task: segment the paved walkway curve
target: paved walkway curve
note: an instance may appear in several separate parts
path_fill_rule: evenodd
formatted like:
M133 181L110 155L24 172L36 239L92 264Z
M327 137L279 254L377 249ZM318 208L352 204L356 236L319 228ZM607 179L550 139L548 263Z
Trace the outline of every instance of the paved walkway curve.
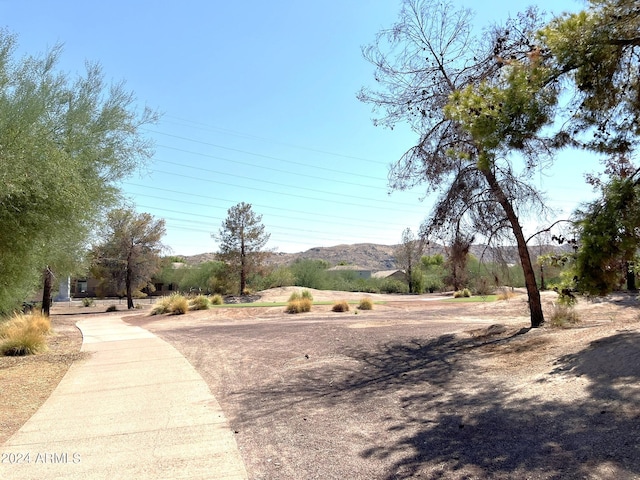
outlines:
M82 320L77 324L83 334L82 351L92 352L87 359L75 362L49 398L24 426L0 447L0 479L246 479L247 475L236 442L220 407L203 379L179 352L170 345L144 329L126 324L118 317L102 316Z

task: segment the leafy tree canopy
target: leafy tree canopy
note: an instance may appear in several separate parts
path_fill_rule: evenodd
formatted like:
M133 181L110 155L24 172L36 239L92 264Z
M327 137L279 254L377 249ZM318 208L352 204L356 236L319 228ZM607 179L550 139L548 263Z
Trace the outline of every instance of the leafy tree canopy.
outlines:
M138 214L131 209L117 209L110 212L101 235L103 241L94 248L95 272L102 272L102 278L110 280L118 291L122 286L126 293L129 310L133 307L133 291L148 286L153 275L160 270L162 262L161 253L165 248L161 241L166 232L164 220L155 218L147 213Z
M249 273L257 269L268 252L262 251L270 237L261 221L263 217L253 212L251 204L242 202L228 209L228 215L221 227L218 234L211 235L220 242L219 249L219 257L229 265L233 272L237 273L239 277L240 295L245 292L246 284Z
M135 107L135 97L124 89L124 84L107 85L99 65L87 63L85 75L73 76L60 72L57 68L62 48L56 47L41 56L15 57L16 38L5 31L0 31L0 250L3 256L0 265L0 313L10 311L26 297L47 264L66 275L80 255L97 217L119 197L118 182L133 171L152 154L151 144L140 135L139 127L157 119L157 114L146 108L140 113Z

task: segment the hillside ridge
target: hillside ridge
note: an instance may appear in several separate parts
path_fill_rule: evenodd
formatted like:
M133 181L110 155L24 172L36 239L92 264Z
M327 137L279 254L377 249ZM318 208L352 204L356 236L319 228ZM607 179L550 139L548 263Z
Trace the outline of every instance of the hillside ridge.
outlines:
M391 270L398 268L395 258L394 252L398 245L386 245L370 243L359 243L355 244L342 244L330 247L315 247L302 252L292 253L286 253L276 252L269 258L268 263L274 265L287 265L299 259L311 259L327 261L331 266L343 264L354 265L374 271ZM500 260L508 264L515 264L519 263L517 247L513 246L498 247L488 247L484 245L472 245L469 253L488 262ZM530 246L533 262L540 253L547 253L551 251L565 251L568 246ZM204 253L185 257L186 262L190 264L197 264L207 261L215 261L216 253ZM439 245L430 244L425 251L425 255L442 254L446 256L445 248Z

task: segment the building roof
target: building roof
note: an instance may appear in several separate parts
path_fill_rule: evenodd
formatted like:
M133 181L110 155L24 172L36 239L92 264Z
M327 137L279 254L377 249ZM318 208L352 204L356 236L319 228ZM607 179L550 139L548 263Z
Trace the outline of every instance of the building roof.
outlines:
M338 265L328 269L328 271L371 271L371 269L369 268L362 267L355 265Z
M399 269L395 269L393 270L389 270L379 271L372 273L372 277L377 278L386 278L391 276L397 273L401 273L404 274L404 271Z

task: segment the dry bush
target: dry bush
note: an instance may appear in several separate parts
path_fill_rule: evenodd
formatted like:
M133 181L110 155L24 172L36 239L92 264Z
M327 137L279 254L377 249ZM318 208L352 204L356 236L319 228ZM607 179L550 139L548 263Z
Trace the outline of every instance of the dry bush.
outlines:
M184 314L189 310L189 302L185 296L178 294L173 294L168 297L162 298L151 311L149 315L171 314L175 315Z
M500 301L500 300L504 300L507 301L516 296L516 294L512 291L506 288L501 288L500 291L497 295L496 299Z
M465 288L465 289L454 292L453 297L456 298L467 298L471 297L471 293L469 289Z
M189 310L206 310L211 308L212 304L211 300L207 296L203 295L198 295L190 300L189 305Z
M152 310L151 309L150 315L158 315L170 313L171 297L163 297L159 302L158 301Z
M187 313L189 309L189 303L186 297L181 295L177 294L171 296L172 299L170 305L170 313L173 315L179 315Z
M335 312L345 312L349 311L349 305L347 301L346 300L342 300L337 302L333 304L332 311Z
M289 300L289 301L285 310L286 313L296 314L297 313L309 312L312 306L312 302L307 298L297 298L299 299Z
M45 337L51 332L51 326L49 318L39 313L35 313L29 315L17 314L0 324L0 353L4 355L19 356L33 354L46 350L47 346Z
M361 299L359 304L358 304L357 308L361 310L372 310L373 308L373 302L370 298L366 297L365 297Z
M554 304L554 308L549 317L548 323L551 327L558 328L568 328L581 322L578 314L572 306L570 306L559 304Z
M220 294L216 294L212 297L211 297L210 301L212 305L221 305L224 303L223 298Z

